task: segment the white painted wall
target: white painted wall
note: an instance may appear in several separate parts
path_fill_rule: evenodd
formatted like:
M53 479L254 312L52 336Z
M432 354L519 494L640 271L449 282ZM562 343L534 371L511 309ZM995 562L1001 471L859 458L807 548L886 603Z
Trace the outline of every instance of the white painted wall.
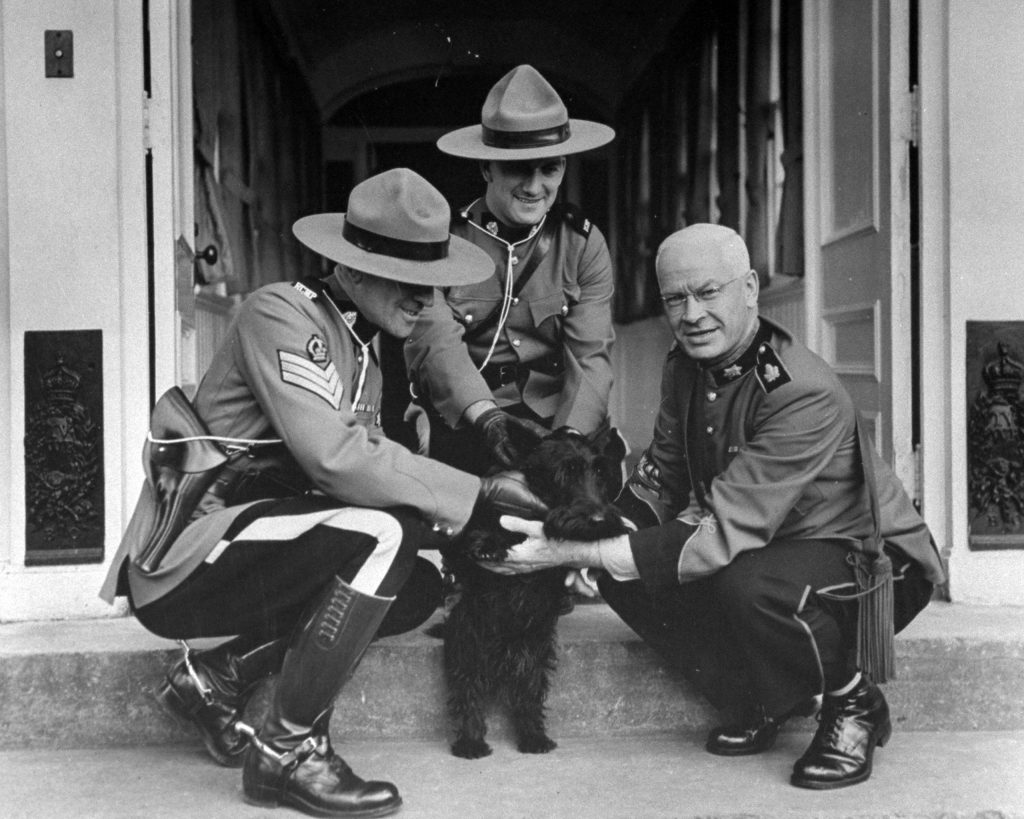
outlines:
M1024 34L1024 3L1016 0L947 0L948 18L948 223L950 411L951 439L950 507L951 515L951 591L954 601L1024 605L1024 551L969 552L968 547L966 416L966 322L972 320L1024 320L1024 99L1024 61L1020 57Z
M69 3L64 0L1 0L0 5L0 144L6 148L0 171L0 263L0 314L8 331L0 341L0 371L6 388L0 401L0 473L11 477L2 490L0 518L0 620L100 616L117 613L96 597L106 566L24 567L25 527L23 341L25 331L98 329L103 332L105 544L108 560L117 543L141 478L140 455L148 398L145 190L142 114L142 24L139 4L104 0ZM74 35L74 78L49 79L44 76L44 30L71 29Z

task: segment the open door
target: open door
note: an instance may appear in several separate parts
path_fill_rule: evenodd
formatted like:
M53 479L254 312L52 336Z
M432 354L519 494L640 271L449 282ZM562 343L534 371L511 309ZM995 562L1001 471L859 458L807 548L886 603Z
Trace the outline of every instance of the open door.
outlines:
M912 423L911 279L909 157L910 112L909 77L909 0L804 0L805 120L806 205L807 223L806 239L809 341L834 368L849 391L878 448L910 491L915 487Z
M193 186L193 143L190 0L148 0L145 5L149 60L146 80L148 136L147 180L150 247L151 374L153 399L172 385L180 385L191 395L197 382L194 277L195 252Z

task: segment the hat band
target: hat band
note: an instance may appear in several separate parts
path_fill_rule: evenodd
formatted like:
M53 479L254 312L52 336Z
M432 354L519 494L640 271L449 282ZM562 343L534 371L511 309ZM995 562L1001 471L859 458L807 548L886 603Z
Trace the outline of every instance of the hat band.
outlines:
M489 147L508 149L535 148L560 144L567 141L571 134L570 124L567 122L561 125L550 128L528 131L501 131L482 126L482 142Z
M371 253L379 254L407 260L425 262L442 260L448 257L449 239L437 242L420 242L392 238L364 229L346 220L342 232L343 238L362 250Z

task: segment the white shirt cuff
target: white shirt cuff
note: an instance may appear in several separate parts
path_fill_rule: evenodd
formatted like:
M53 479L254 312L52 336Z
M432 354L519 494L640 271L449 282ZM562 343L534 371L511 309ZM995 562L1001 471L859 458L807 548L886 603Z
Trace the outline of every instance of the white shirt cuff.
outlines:
M617 581L626 581L639 579L640 575L633 557L627 534L618 537L599 541L599 554L603 568Z

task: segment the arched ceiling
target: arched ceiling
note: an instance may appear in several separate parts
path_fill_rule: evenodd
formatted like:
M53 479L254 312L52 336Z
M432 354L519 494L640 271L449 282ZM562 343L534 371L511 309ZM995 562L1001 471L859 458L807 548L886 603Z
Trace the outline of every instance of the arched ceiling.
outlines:
M289 51L308 81L325 122L330 122L350 102L363 96L367 113L361 115L364 125L389 125L388 120L415 121L416 117L437 118L429 111L443 111L448 121L428 124L470 123L476 120L487 89L511 66L530 62L560 90L572 115L611 120L631 85L655 55L663 49L668 35L690 4L689 0L549 0L545 2L513 2L502 0L267 0L286 40ZM405 91L374 105L374 92L391 87ZM468 122L460 107L463 97L472 98ZM382 122L366 122L367 116L382 116ZM409 109L407 118L394 107Z

